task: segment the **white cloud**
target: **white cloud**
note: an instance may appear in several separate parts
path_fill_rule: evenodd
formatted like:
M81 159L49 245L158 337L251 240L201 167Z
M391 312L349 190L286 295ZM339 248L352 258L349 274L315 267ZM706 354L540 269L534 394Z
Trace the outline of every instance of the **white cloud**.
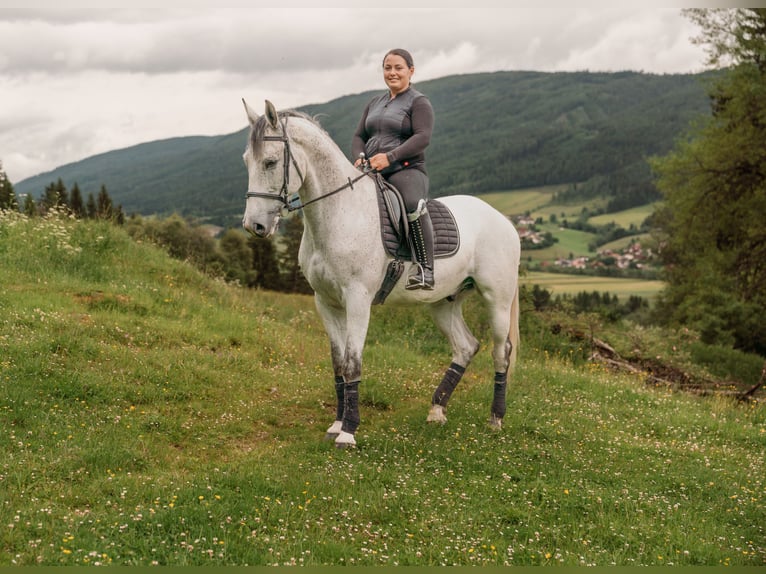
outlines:
M318 103L340 96L383 87L380 68L383 54L392 47L405 47L415 55L416 81L456 74L501 70L638 70L664 72L700 71L703 59L701 49L689 43L693 28L674 7L576 4L519 7L505 1L474 0L470 5L452 0L416 3L391 0L381 9L338 0L317 5L289 0L265 9L253 1L141 0L120 4L109 1L28 0L23 7L0 7L0 160L12 181L105 151L151 140L184 135L229 133L245 126L240 100L243 96L257 108L266 97L282 108Z

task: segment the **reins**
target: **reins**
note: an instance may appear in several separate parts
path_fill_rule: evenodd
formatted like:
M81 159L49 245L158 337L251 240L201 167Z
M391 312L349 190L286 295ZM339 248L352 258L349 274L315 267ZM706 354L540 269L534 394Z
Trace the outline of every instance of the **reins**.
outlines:
M288 204L287 205L288 212L290 212L302 209L311 204L336 194L348 188L353 189L353 185L364 177L370 174L365 172L354 178L348 178L347 183L336 189L323 195L312 199L302 204L293 207Z
M334 190L301 204L293 205L288 198L288 190L290 174L290 164L294 167L303 183L304 177L291 151L290 142L287 132L287 120L288 116L285 116L281 122L283 135L267 136L263 136L263 141L278 141L284 143L284 168L283 183L279 193L274 193L247 191L246 198L257 197L261 197L278 201L282 203L282 208L289 213L303 209L311 204L334 195L344 190L349 188L353 190L354 184L370 173L369 171L365 171L353 179L348 177L346 183Z

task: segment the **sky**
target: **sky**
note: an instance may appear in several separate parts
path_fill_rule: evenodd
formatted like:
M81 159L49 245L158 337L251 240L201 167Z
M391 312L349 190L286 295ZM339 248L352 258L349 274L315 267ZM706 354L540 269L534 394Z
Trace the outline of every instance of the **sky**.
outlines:
M191 135L223 135L247 126L242 97L259 113L268 98L279 109L321 103L346 95L385 88L380 67L386 50L396 47L408 49L415 59L415 82L451 75L505 70L562 71L638 71L650 73L696 73L705 70L704 50L690 41L700 32L681 12L683 5L672 0L635 2L471 0L361 2L357 1L165 0L0 0L0 162L9 179L14 182L96 154L154 140Z

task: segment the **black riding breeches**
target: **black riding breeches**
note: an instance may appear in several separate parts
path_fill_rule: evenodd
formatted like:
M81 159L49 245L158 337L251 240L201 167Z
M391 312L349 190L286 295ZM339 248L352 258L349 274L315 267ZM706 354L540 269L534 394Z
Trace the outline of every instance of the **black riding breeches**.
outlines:
M418 169L404 169L386 177L386 180L399 190L404 201L406 210L409 214L417 209L420 199L427 200L428 196L429 186L428 176L423 172Z

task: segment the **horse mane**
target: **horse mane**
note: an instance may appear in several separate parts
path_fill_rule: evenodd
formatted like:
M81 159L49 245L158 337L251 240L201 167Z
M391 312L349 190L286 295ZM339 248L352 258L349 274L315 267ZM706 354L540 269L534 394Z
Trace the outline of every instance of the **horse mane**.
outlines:
M264 135L267 128L271 125L265 115L261 115L256 122L252 126L250 136L250 143L253 155L257 157L260 155L264 139ZM321 126L316 118L297 110L289 109L278 112L278 118L298 118L306 120L317 127L324 132L325 131Z

